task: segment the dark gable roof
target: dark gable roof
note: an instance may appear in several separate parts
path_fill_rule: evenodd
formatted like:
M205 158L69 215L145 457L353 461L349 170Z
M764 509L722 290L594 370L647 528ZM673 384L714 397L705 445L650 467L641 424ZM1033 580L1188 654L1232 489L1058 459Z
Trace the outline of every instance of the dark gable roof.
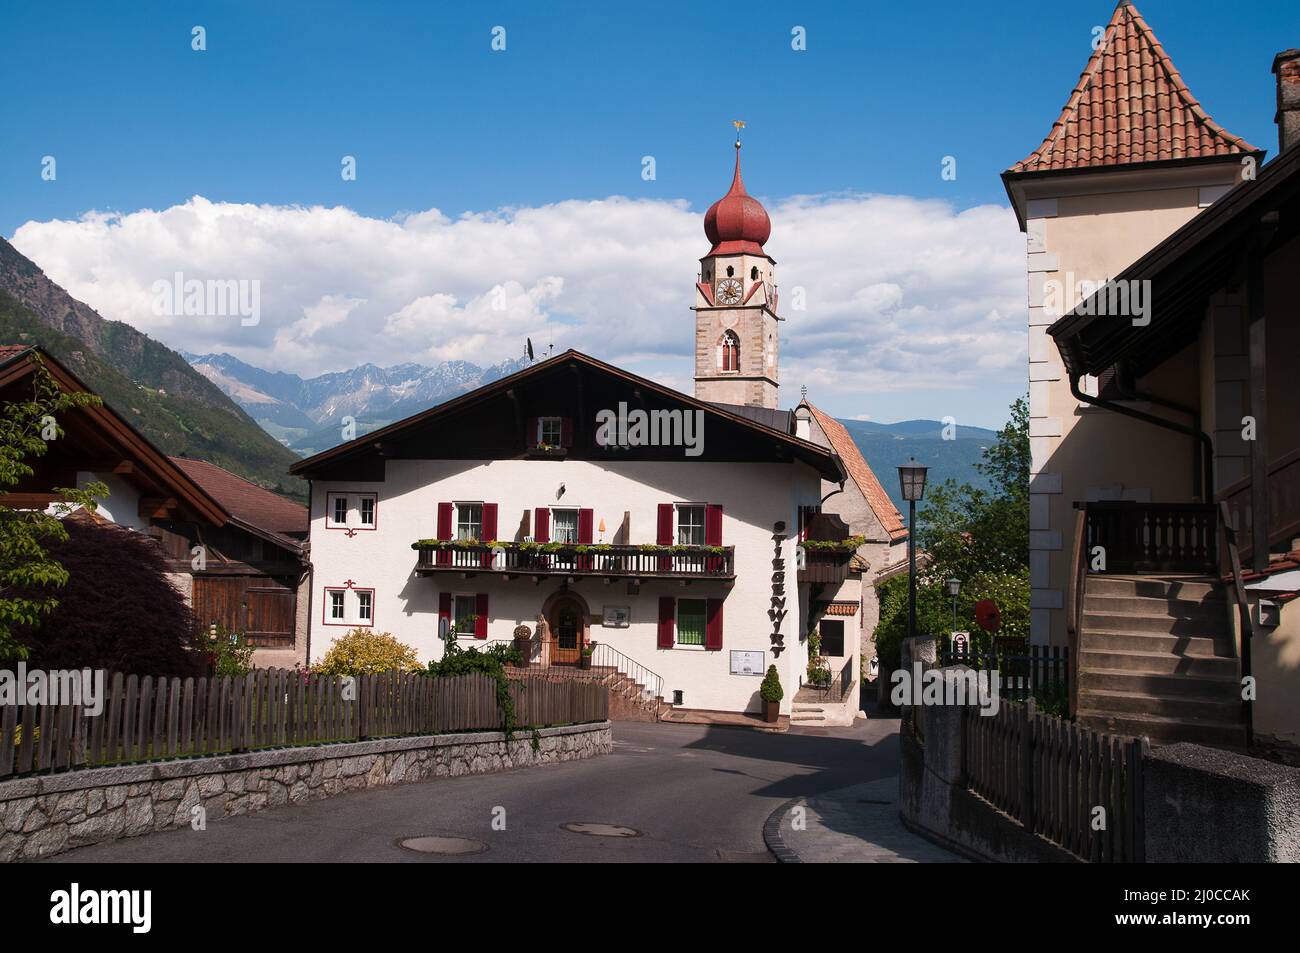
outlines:
M292 548L298 548L308 531L308 516L306 507L248 481L210 462L181 457L171 457L172 462L182 469L185 473L230 512L233 521L270 536Z
M596 398L597 388L605 398L617 392L641 395L648 409L659 409L659 405L703 411L708 421L728 425L727 430L763 451L750 450L744 459L800 459L836 483L847 477L836 455L825 448L749 418L728 407L701 401L571 349L468 393L294 464L289 473L308 478L335 478L329 474L348 463L393 455L414 458L474 458L483 448L471 441L486 438L486 428L461 425L461 440L444 441L436 456L420 451L403 455L401 442L417 439L427 424L454 427L464 414L497 398L510 398L528 390L534 401L515 400L511 419L491 418L497 438L509 429L520 430L516 417L556 412L535 401L566 402L578 410L572 415L581 422L594 421L597 412L607 407ZM520 457L524 447L514 438L497 442L519 447ZM711 441L706 439L704 460L712 458ZM593 386L583 384L589 378Z
M738 405L719 402L708 402L713 406L780 432L788 434L793 432L792 411L746 405Z
M90 427L103 444L121 453L146 473L148 480L173 496L193 517L223 527L230 517L220 504L106 403L79 409L76 420L64 420L65 427L81 426ZM36 355L66 393L91 393L90 389L72 372L39 346L0 345L0 388L6 387L33 373L32 355Z
M1051 325L1048 330L1058 346L1068 373L1073 377L1083 374L1098 374L1124 360L1139 377L1195 340L1210 296L1239 277L1244 256L1259 257L1267 253L1258 245L1268 237L1262 227L1264 216L1279 212L1276 233L1270 238L1273 249L1300 234L1300 147L1288 150L1261 168L1256 180L1240 182L1116 277L1117 282L1151 281L1149 326L1133 326L1130 319L1111 315L1081 313L1087 301ZM1094 313L1106 291L1103 287L1089 299Z

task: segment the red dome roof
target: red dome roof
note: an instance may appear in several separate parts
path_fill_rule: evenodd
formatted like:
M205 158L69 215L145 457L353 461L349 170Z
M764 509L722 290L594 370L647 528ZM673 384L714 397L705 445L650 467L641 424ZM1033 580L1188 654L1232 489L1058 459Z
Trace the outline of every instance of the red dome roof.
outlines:
M727 194L711 206L704 218L704 232L712 245L709 255L746 253L767 257L763 247L771 232L770 218L761 203L747 194L741 176L739 158L739 146L737 146L736 165L733 181Z

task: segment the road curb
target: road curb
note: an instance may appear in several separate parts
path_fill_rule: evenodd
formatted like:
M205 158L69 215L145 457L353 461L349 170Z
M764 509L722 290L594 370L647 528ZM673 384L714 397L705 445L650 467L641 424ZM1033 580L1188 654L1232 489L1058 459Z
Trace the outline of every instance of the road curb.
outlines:
M781 822L785 815L797 805L806 803L806 798L799 797L788 800L771 813L763 825L763 837L765 845L778 863L803 863L798 855L786 845L781 834Z

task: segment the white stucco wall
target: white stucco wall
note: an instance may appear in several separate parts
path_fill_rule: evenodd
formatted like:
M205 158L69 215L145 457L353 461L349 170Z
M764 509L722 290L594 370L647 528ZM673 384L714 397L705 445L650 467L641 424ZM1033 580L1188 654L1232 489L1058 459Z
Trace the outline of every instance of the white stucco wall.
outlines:
M436 536L437 504L442 501L491 501L499 504L498 538L515 539L523 512L545 506L592 508L594 527L605 521L607 543L629 512L631 544L655 543L658 504L669 502L714 503L723 506L723 545L736 546L736 582L645 579L637 596L629 596L627 582L580 578L568 588L585 599L593 616L590 638L611 646L663 677L665 698L681 689L685 708L757 711L759 678L729 674L730 650L764 651L767 664L777 664L786 693L782 709L787 712L807 663L806 645L801 640L807 593L797 585L794 549L798 507L819 500L821 478L804 464L774 464L674 462L602 463L583 461L388 461L383 483L314 482L311 506L311 549L314 568L311 656L317 662L349 627L323 624L324 589L346 584L374 589L374 626L415 647L422 661L440 657L444 646L438 635L438 603L440 591L489 594L489 639L509 639L518 624L533 626L544 601L561 587L562 577L547 577L537 586L529 576L505 580L486 572L465 579L458 572L416 576L417 555L410 543ZM691 648L657 649L658 599L668 595L683 598L725 598L722 652ZM345 491L378 493L377 529L352 534L325 527L325 495ZM784 520L789 536L780 548L786 563L786 616L782 625L786 651L773 659L771 609L774 546L772 525ZM603 628L598 621L605 605L630 606L632 619L628 629Z

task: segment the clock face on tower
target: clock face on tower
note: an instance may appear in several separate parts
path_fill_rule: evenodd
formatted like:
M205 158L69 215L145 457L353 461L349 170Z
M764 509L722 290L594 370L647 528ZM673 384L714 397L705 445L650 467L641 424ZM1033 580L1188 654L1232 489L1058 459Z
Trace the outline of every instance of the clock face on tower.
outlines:
M717 300L723 304L732 305L740 303L742 296L742 286L739 280L732 278L725 278L717 285L716 294Z

